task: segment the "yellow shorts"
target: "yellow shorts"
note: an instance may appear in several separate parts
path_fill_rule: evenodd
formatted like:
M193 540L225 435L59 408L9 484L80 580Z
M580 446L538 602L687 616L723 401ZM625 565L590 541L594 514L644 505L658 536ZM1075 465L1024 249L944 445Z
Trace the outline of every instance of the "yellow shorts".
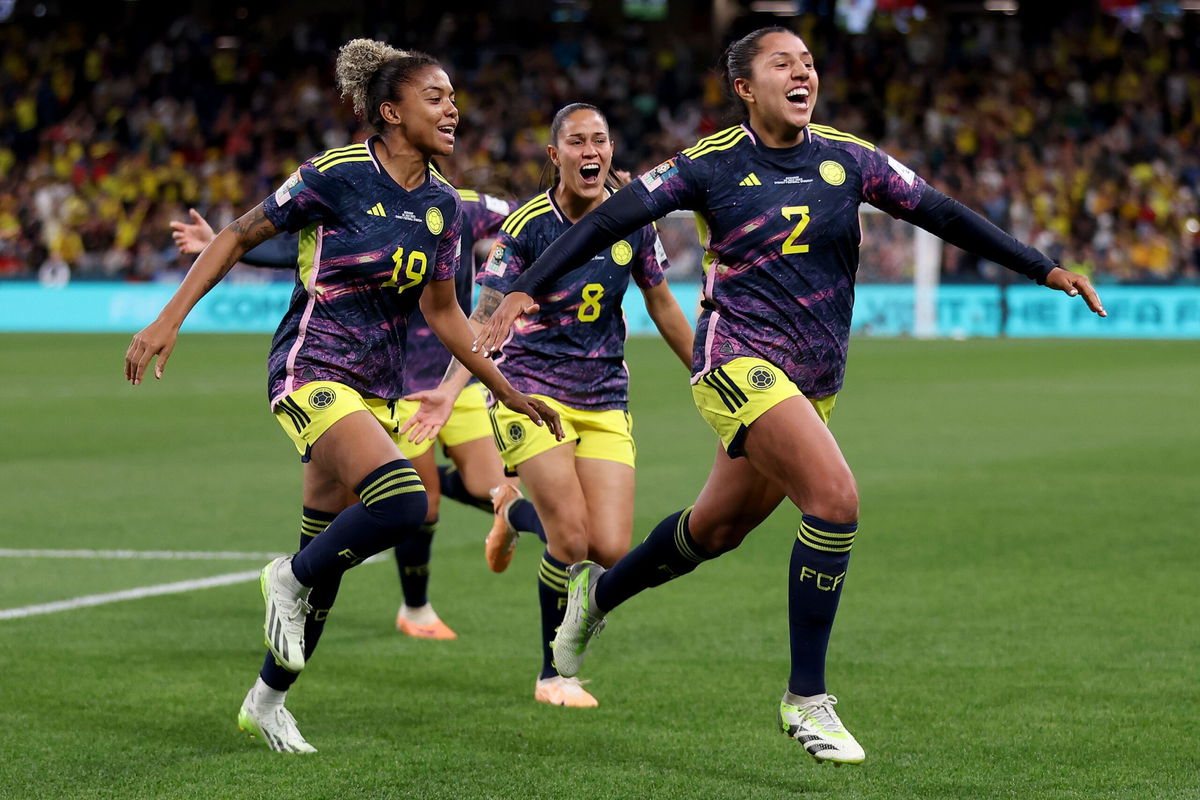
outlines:
M520 464L559 445L572 440L576 442L576 457L614 461L634 467L636 450L632 434L632 417L627 411L620 409L593 411L571 408L545 395L534 395L559 413L564 433L563 443L558 441L546 426L537 426L525 416L511 410L499 403L493 404L489 410L493 434L503 462L510 473Z
M477 439L490 437L492 433L487 407L487 391L481 384L472 383L465 386L456 399L450 417L437 436L437 440L445 447L452 447ZM415 445L408 441L406 433L398 443L406 459L413 460L425 453L433 446L434 440L427 440ZM402 400L396 400L396 414L402 424L418 410L419 402Z
M364 397L355 390L343 384L330 381L317 381L305 384L299 389L277 401L274 407L275 417L294 444L304 460L308 462L313 444L335 423L351 413L362 410L370 411L399 446L399 427L407 417L397 416L397 401Z
M727 453L734 458L744 455L744 439L749 426L769 409L790 398L804 395L781 369L762 359L742 357L705 373L692 386L693 397L700 414L719 436ZM836 401L837 393L821 398L807 398L827 425Z

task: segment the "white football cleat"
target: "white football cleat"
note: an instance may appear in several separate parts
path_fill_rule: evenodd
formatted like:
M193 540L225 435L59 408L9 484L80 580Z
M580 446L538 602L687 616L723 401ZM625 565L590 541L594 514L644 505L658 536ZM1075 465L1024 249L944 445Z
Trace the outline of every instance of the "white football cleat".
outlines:
M797 705L788 703L786 692L779 707L779 721L782 732L802 744L810 755L819 762L829 761L836 765L862 763L865 758L864 750L841 722L833 707L838 702L835 696L827 694L819 695L808 701Z
M560 675L556 675L545 679L540 678L536 681L534 698L539 702L558 706L586 708L599 706L595 697L582 687L581 682L576 678L567 678Z
M302 753L314 753L318 751L307 742L298 730L294 716L282 705L273 706L256 704L253 687L245 698L238 715L238 728L253 737L260 737L270 749L279 752Z
M287 670L298 674L305 667L304 639L305 620L312 607L306 602L309 590L295 579L291 569L292 556L278 557L264 567L260 575L260 587L265 603L264 642L279 664ZM299 587L299 591L292 590L292 586Z
M602 613L595 606L592 589L606 569L597 563L585 560L571 565L568 570L567 603L563 621L557 629L555 638L551 643L555 668L562 677L575 677L580 670L589 642L604 629L606 621Z

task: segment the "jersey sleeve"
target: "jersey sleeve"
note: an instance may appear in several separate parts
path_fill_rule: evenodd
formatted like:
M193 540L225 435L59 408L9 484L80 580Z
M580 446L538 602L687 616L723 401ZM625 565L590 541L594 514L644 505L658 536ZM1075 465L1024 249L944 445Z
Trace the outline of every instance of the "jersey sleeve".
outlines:
M519 204L486 194L479 194L477 200L463 202L464 212L468 219L474 239L478 240L495 237L498 233L501 225L510 213L516 210Z
M523 246L518 239L507 232L501 231L484 268L479 271L475 281L479 284L503 293L508 292L512 284L526 268L530 262Z
M680 153L638 177L631 184L633 190L653 214L656 219L672 211L681 209L694 210L702 206L707 185L705 165Z
M263 201L264 214L277 228L290 232L296 232L308 225L333 218L340 186L340 180L317 170L310 162L305 162L272 194Z
M920 201L926 182L912 170L880 149L871 150L861 149L858 153L862 177L862 193L864 201L896 217L914 209Z
M631 272L632 277L638 287L642 289L649 289L662 283L665 278L664 272L669 266L669 261L659 238L656 227L652 224L644 227L640 232L640 245L636 254Z
M456 201L451 222L444 231L438 242L434 260L434 271L431 280L450 280L454 278L460 263L462 251L462 234L464 222L464 214L461 204Z

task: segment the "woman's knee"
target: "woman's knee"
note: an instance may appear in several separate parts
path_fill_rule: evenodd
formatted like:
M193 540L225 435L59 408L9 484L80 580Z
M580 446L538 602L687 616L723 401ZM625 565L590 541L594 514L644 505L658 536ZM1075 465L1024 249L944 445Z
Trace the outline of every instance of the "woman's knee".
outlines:
M589 558L589 533L586 518L572 515L567 517L543 517L542 521L547 533L548 545L552 555L565 563L574 563Z
M850 524L858 521L859 511L859 495L856 483L851 475L831 482L813 495L810 501L806 503L802 510L806 513L836 524Z

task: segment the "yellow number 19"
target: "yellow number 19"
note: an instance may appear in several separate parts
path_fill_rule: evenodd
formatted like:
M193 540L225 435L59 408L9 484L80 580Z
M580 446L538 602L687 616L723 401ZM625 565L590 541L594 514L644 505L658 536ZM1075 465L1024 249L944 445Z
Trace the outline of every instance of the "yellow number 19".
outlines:
M810 221L809 206L791 206L780 209L782 214L789 222L796 214L800 217L794 228L782 244L782 253L787 254L800 254L809 252L809 244L795 244L795 241L807 227Z
M404 257L404 248L399 246L393 255L395 267L390 279L383 283L382 287L396 287L399 294L407 289L420 284L427 271L427 257L422 251L410 251L406 264ZM402 268L404 276L408 278L407 282L400 284L399 279L402 273Z

